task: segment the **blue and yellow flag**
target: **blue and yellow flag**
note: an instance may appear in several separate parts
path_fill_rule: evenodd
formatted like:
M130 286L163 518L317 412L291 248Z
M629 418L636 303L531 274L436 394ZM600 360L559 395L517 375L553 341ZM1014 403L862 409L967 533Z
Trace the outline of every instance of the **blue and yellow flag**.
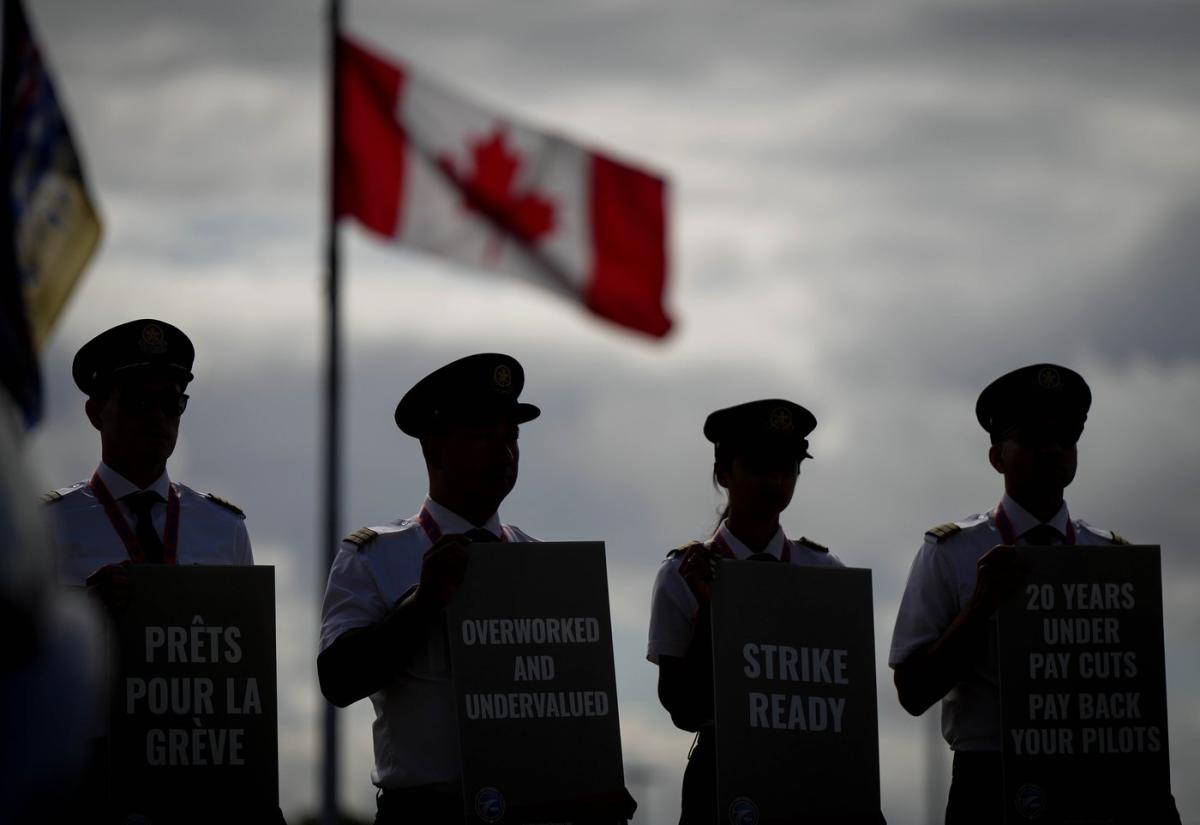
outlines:
M24 415L27 426L32 426L41 416L41 391L37 354L94 250L100 235L100 224L88 192L80 162L66 120L19 0L3 0L2 75L0 79L0 194L0 326L0 379Z

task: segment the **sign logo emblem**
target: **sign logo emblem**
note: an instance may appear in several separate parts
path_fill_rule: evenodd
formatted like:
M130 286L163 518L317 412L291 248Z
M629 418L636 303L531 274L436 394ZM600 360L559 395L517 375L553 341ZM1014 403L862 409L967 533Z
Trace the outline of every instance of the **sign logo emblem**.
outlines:
M784 407L777 407L770 412L769 423L771 429L781 432L790 433L794 427L792 415L791 411Z
M503 795L496 787L484 787L477 792L475 799L475 811L478 817L486 823L494 823L503 818L506 808L506 803Z
M1051 367L1045 367L1039 371L1037 380L1040 388L1051 390L1055 390L1060 388L1061 384L1061 379L1057 370Z
M747 797L737 797L731 802L728 812L730 825L758 825L760 818L759 811L756 804Z
M1022 818L1031 820L1040 817L1046 810L1044 794L1040 786L1029 784L1025 784L1018 789L1014 802L1017 811Z
M512 371L506 364L500 364L495 369L493 373L493 380L495 388L499 391L503 392L507 392L511 391L513 380Z
M143 352L151 354L160 354L166 352L167 348L166 340L164 332L157 324L150 323L143 326L141 333L141 339L139 343L139 347Z

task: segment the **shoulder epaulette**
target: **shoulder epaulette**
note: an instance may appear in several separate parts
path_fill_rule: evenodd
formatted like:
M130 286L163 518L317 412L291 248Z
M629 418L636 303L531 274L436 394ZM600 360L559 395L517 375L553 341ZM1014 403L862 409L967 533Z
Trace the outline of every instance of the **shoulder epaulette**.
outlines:
M80 481L71 485L46 492L40 498L41 503L46 504L54 503L63 499L68 495L87 486L87 482Z
M829 548L826 546L802 536L797 542L817 552L825 553L829 553Z
M361 550L378 536L377 532L364 526L344 537L343 541L354 545Z
M241 518L245 518L245 512L231 502L216 495L211 493L206 493L205 498L220 506L231 511Z
M1108 530L1096 527L1083 520L1077 520L1075 523L1078 528L1081 528L1103 539L1106 539L1117 545L1131 545L1130 541L1126 539L1115 531Z
M935 538L938 543L946 538L962 530L962 527L955 523L951 522L932 528L925 533Z

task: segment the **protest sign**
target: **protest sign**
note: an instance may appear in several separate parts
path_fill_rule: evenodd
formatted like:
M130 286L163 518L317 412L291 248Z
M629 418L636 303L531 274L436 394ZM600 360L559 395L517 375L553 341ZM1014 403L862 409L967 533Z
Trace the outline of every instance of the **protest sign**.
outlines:
M879 760L871 579L870 570L723 561L715 581L712 601L718 813L720 823L859 823L880 821Z
M1152 822L1170 795L1159 547L1124 546L1083 547L1016 548L1030 569L1026 580L998 610L998 635L1005 815L1008 823Z
M625 800L604 548L602 543L472 544L466 577L446 609L462 751L464 802L468 822L501 823L562 821L617 822Z
M224 805L235 811L275 810L278 803L278 773L274 591L273 567L134 565L129 568L130 604L114 625L114 651L118 669L111 704L109 780L116 805L124 811L159 815L173 822L183 819L181 812L197 812Z

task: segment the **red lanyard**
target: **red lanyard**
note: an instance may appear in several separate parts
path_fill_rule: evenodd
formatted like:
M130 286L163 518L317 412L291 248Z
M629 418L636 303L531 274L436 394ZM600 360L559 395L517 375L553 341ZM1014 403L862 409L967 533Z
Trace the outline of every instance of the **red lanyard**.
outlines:
M724 559L736 560L736 556L721 534L719 528L711 540L711 544ZM790 547L790 543L784 536L784 540L780 560L784 562L790 562L791 558Z
M429 539L431 543L435 543L442 538L443 533L440 527L424 505L417 517L418 523ZM502 524L501 527L500 542L508 542L508 536Z
M89 483L90 488L103 507L109 520L125 547L130 559L135 563L144 563L145 555L137 539L111 493L101 479L98 473L94 473ZM180 498L176 486L171 484L169 488L166 519L163 541L163 563L172 565L176 564L180 516Z
M994 512L996 524L1005 545L1016 545L1017 539L1013 525L1003 506L1003 502L999 502ZM1076 545L1076 531L1073 523L1068 516L1064 541L1064 545Z

